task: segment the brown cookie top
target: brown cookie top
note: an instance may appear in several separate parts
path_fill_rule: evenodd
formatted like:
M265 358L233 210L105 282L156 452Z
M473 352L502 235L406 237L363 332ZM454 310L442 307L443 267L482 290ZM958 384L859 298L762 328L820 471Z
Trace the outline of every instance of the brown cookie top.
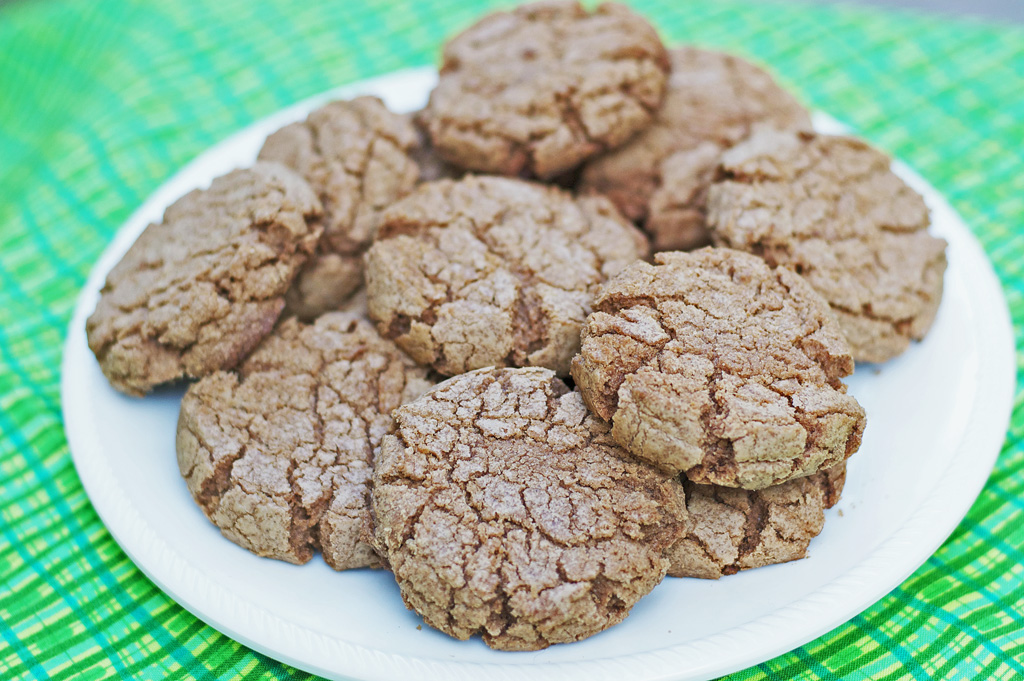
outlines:
M911 339L923 339L934 319L942 293L946 241L928 235L929 215L924 200L890 170L890 158L855 138L803 133L765 131L723 155L720 176L709 192L709 222L717 243L759 254L773 266L780 265L797 271L829 302L857 361L882 362L904 352Z
M663 553L680 538L686 509L679 481L630 457L610 439L607 424L589 414L578 392L571 392L549 369L483 369L450 379L395 412L398 431L384 438L375 463L373 497L377 548L390 564L407 605L433 626L461 640L479 633L490 647L509 650L532 650L588 637L624 619L631 607L663 578L668 565Z
M419 170L412 157L417 140L416 132L407 117L390 112L379 98L365 96L348 101L334 101L312 112L306 120L288 125L269 136L259 154L260 159L280 162L298 171L316 191L324 207L324 234L316 256L299 276L287 299L289 309L306 321L326 311L339 309L346 297L362 283L362 255L374 236L381 210L409 192L417 181Z
M192 191L168 207L161 223L149 225L109 274L95 310L86 323L88 342L109 382L120 391L139 397L158 385L184 377L196 378L237 365L270 331L284 306L284 297L295 276L314 250L322 232L320 202L303 178L277 163L256 163L252 168L234 171L213 181L209 189Z
M337 570L380 565L375 553L362 539L369 534L369 500L373 450L394 426L390 411L429 388L424 371L391 343L381 338L370 324L353 315L338 312L325 314L310 326L290 317L280 325L235 372L217 372L192 385L183 398L178 424L177 445L179 467L196 502L228 539L259 555L297 563L306 562L320 549L327 563Z
M809 542L820 533L824 524L824 510L838 502L845 480L847 464L843 463L815 474L756 491L700 484L684 480L688 517L686 534L669 552L669 576L715 579L747 569L796 560L805 557Z
M567 170L599 152L618 146L649 124L662 99L669 66L666 52L653 26L621 4L605 3L588 12L576 1L551 1L525 5L508 12L493 12L451 40L444 48L439 81L424 112L429 134L442 157L465 169L508 175L526 175L548 178Z
M656 253L654 265L639 261L605 284L594 303L594 311L584 324L580 354L572 362L572 375L588 404L600 417L613 422L612 436L632 453L672 471L684 471L692 481L758 490L841 463L859 447L866 414L840 380L854 370L848 347L825 301L799 276L783 268L772 269L755 256L733 250L708 248L690 253Z
M641 222L651 237L654 251L688 249L710 242L705 222L707 188L711 182L720 153L748 136L756 125L767 125L779 128L811 128L809 113L764 70L737 56L693 47L681 47L669 51L672 69L664 102L651 125L621 147L586 163L579 186L582 191L596 191L609 196L626 218Z
M594 197L577 200L559 189L507 178L469 176L459 181L444 180L421 185L414 193L384 212L379 237L367 253L366 275L370 314L383 335L394 340L418 361L448 376L487 366L545 366L564 376L579 345L579 330L600 283L646 253L646 243L639 231L621 218L607 199Z

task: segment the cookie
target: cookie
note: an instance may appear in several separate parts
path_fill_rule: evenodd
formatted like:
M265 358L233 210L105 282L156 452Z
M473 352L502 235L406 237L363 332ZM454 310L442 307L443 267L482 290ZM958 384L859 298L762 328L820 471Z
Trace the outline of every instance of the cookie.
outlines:
M734 250L706 248L690 253L656 253L654 265L639 261L606 283L594 301L594 311L583 326L581 353L572 361L572 375L591 410L613 423L612 436L633 454L671 471L682 471L694 482L760 490L841 463L859 447L866 415L840 379L854 370L849 348L826 302L801 277L784 268L771 269L760 258Z
M195 378L235 366L269 333L284 307L284 297L299 269L306 263L322 233L320 202L303 179L277 163L257 163L251 169L237 170L214 180L208 189L192 191L167 208L162 222L149 225L109 274L96 307L86 324L88 343L112 386L127 394L141 396L158 385L186 377Z
M316 255L300 274L287 296L288 310L307 321L324 312L340 309L346 298L362 284L362 255L374 236L381 209L410 192L417 180L420 171L412 158L417 140L416 132L407 117L390 112L378 98L365 96L348 101L335 101L313 111L305 121L288 125L269 136L259 154L260 159L280 162L298 171L316 191L324 207L324 234Z
M381 338L370 324L351 314L337 312L324 314L313 324L305 324L292 317L281 323L236 372L217 372L192 385L183 397L177 431L178 465L196 502L227 538L258 555L302 564L320 550L329 566L338 569L379 566L379 559L364 539L369 533L369 499L373 451L385 434L394 430L390 411L429 388L424 371L391 343Z
M464 169L506 175L548 178L568 170L597 153L620 145L649 124L663 97L669 66L667 54L653 26L621 4L605 3L588 12L576 1L554 1L525 5L510 11L492 13L451 40L443 50L439 81L423 114L431 138L441 157Z
M669 576L714 579L748 569L805 558L809 542L820 533L824 525L824 510L838 502L845 481L846 463L808 476L756 491L684 482L688 515L687 533L669 552Z
M610 197L625 217L644 225L655 251L690 249L710 242L705 222L707 189L722 151L748 137L755 126L766 125L778 128L810 128L810 115L791 94L778 85L766 71L737 56L689 46L669 50L672 67L664 102L650 126L621 147L586 163L578 186L581 192L597 191Z
M544 366L564 376L578 347L580 328L600 283L646 253L646 241L637 229L621 218L607 199L597 196L578 200L558 189L509 178L469 176L459 181L444 180L425 184L384 213L377 242L367 252L366 271L369 311L382 335L393 340L420 362L448 376L487 366Z
M758 254L773 266L782 265L800 273L830 304L857 361L883 362L904 352L911 341L923 339L933 322L942 294L946 241L928 235L929 215L923 199L890 170L890 158L855 138L807 133L765 131L722 155L721 177L709 190L709 224L718 243Z
M442 179L458 179L463 176L464 171L441 158L432 144L423 119L423 112L419 111L406 117L412 123L417 135L417 141L412 153L412 157L419 170L419 182L429 182Z
M460 640L479 633L490 647L507 650L532 650L588 637L624 619L633 605L663 579L669 564L663 553L680 538L686 511L679 481L628 456L609 436L607 424L589 414L579 394L568 389L551 371L537 368L479 370L450 379L395 412L397 431L384 437L375 464L372 496L377 548L389 562L407 606L420 614L427 623Z

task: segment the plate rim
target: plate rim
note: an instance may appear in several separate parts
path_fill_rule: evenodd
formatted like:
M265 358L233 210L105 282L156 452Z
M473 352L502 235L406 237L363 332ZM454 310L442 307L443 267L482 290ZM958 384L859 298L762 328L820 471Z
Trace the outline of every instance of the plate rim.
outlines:
M889 537L849 571L803 598L749 622L702 639L654 651L597 660L506 665L496 662L458 662L388 653L326 636L293 622L283 621L263 607L218 590L147 526L126 496L105 459L89 459L80 452L92 451L85 443L96 439L96 425L70 407L76 396L73 364L83 351L91 359L85 340L85 321L91 311L107 273L145 226L144 215L156 204L166 205L195 185L184 181L208 159L229 148L255 127L295 120L325 101L437 77L431 66L396 71L328 90L257 120L209 148L171 175L130 215L101 254L78 295L63 349L61 372L61 408L69 450L86 493L107 530L136 566L171 598L207 624L251 648L300 669L330 677L348 676L375 681L408 678L439 679L513 679L528 673L536 681L576 675L594 679L644 678L649 679L706 679L743 669L798 647L839 626L895 588L923 564L956 529L983 488L1000 454L1010 420L1016 387L1016 351L1011 318L1002 286L979 242L945 197L905 163L893 161L894 170L917 190L930 194L932 211L946 211L958 230L948 245L971 273L970 299L978 322L971 328L980 352L979 384L994 388L976 397L953 458L916 511ZM815 123L838 130L845 127L829 117L816 112ZM780 626L797 632L767 647L762 641L775 639ZM913 561L892 559L904 555L908 544L916 547ZM974 457L961 455L968 446Z

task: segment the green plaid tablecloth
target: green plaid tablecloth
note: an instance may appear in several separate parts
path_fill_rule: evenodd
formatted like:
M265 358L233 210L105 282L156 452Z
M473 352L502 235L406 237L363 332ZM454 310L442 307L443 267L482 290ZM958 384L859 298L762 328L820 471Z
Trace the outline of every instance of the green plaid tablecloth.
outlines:
M95 260L123 221L153 190L198 153L257 118L330 87L403 67L433 63L440 40L494 3L465 0L333 1L177 0L173 2L22 0L0 6L0 551L0 679L47 678L309 678L305 674L252 651L203 624L154 586L119 549L95 513L73 468L62 426L59 390L61 345L76 296ZM689 41L736 51L766 63L811 105L846 121L879 146L911 163L949 198L982 242L1004 285L1021 348L1024 297L1024 30L859 9L727 1L637 0L634 5L658 25L668 42ZM938 678L1024 678L1024 412L1020 390L1008 439L989 484L955 533L913 576L865 612L803 648L734 675L733 679Z

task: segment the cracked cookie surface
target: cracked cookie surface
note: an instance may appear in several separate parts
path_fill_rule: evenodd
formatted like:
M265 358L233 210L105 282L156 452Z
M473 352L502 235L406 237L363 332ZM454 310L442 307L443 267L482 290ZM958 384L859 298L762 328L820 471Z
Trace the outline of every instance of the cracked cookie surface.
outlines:
M337 312L324 314L313 324L305 324L292 317L282 322L236 372L218 372L191 386L183 398L177 432L178 465L196 502L227 538L256 554L300 564L321 550L328 565L338 570L379 566L379 559L364 539L369 533L369 501L373 451L385 434L393 430L391 411L429 388L426 372L356 315Z
M682 471L694 482L758 490L841 463L859 447L866 414L840 379L854 371L849 349L826 302L803 279L785 268L770 269L760 258L735 250L707 248L690 253L656 253L654 265L637 261L603 286L583 327L581 352L572 361L572 375L591 409L613 424L612 436L633 454L672 471Z
M109 274L96 307L86 324L88 343L112 386L128 394L141 396L158 385L185 377L199 378L214 371L234 367L269 333L284 307L284 297L294 277L316 247L323 229L320 224L321 204L306 182L294 172L276 163L256 163L251 169L237 170L214 180L208 189L192 191L168 207L161 222L149 225Z
M843 463L815 474L756 491L684 482L688 515L686 535L668 552L670 561L669 576L715 579L743 570L805 558L809 542L820 533L824 525L824 511L838 503L845 480L847 465Z
M607 424L589 414L581 398L547 369L483 369L450 379L395 412L397 432L385 436L375 462L373 496L376 546L390 564L406 604L433 626L461 640L479 633L490 647L509 650L532 650L588 637L624 619L633 605L662 579L669 564L663 553L680 538L686 510L679 480L628 456L610 437Z
M857 361L882 362L902 353L912 341L924 338L934 319L942 294L946 242L927 233L929 214L923 199L890 170L890 158L855 138L803 133L766 131L723 154L719 180L709 189L709 221L716 243L758 254L773 266L781 265L797 271L830 303Z
M580 328L599 284L648 252L643 234L623 219L604 196L576 200L561 190L515 179L470 176L458 181L444 180L422 185L410 196L385 211L378 239L367 252L366 271L369 311L383 336L393 339L418 361L448 376L487 366L545 366L564 376L579 345Z
M332 102L312 112L306 120L288 125L269 136L259 154L260 159L280 162L294 169L303 176L318 195L324 210L324 233L315 256L301 272L287 295L288 310L307 322L326 311L340 309L346 298L362 284L362 255L374 237L381 210L412 190L420 171L412 157L417 143L417 134L408 117L390 112L378 98L366 96L346 101Z
M768 125L779 129L811 127L810 117L805 108L764 70L735 55L683 46L669 51L672 67L664 102L651 125L624 145L584 164L579 190L606 194L626 217L641 224L649 234L654 251L688 249L710 242L705 220L707 192L721 152L749 136L756 125Z
M510 11L492 13L451 40L444 48L438 84L423 115L435 147L444 158L460 167L480 172L548 178L568 170L595 154L621 144L649 124L662 99L669 66L666 52L653 26L621 4L605 3L588 12L576 1L553 1L525 5Z

